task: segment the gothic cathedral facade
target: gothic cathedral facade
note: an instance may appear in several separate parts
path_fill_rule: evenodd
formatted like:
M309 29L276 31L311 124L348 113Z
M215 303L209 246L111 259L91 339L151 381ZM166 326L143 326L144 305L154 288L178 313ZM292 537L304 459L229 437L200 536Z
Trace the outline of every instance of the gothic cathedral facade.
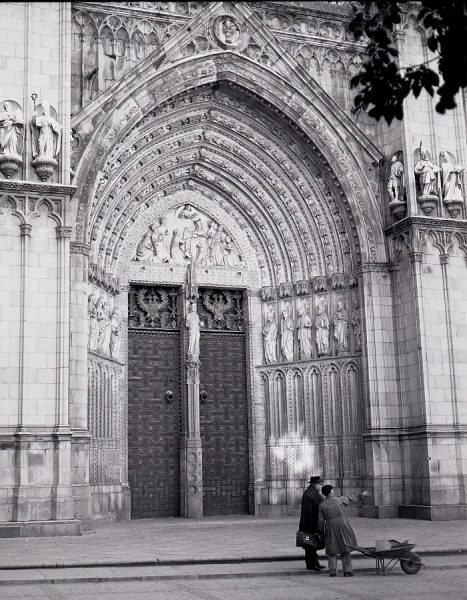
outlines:
M467 305L466 96L459 97L457 108L440 116L427 94L404 102L404 120L387 126L352 112L351 76L359 70L366 47L347 32L352 8L344 2L80 2L6 2L0 5L0 341L0 528L28 527L28 531L79 533L83 523L102 518L193 517L228 514L291 514L296 510L309 475L319 475L346 494L369 488L373 497L359 511L364 516L439 519L467 518ZM403 64L418 64L429 58L425 34L408 6L395 38Z

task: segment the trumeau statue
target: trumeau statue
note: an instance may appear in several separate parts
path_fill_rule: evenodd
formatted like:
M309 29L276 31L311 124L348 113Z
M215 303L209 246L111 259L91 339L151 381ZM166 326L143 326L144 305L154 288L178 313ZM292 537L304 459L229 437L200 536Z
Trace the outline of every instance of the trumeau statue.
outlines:
M186 326L188 330L188 360L192 362L198 362L200 351L200 319L197 310L197 306L196 302L190 302L189 309L186 319Z
M312 332L312 323L311 319L307 313L307 308L304 302L299 309L299 315L296 327L298 331L299 355L301 360L310 360L312 353L312 344L311 340Z
M442 194L443 200L463 200L461 176L464 170L462 166L454 163L447 151L443 150L441 153L441 174Z
M291 308L290 304L287 304L282 312L281 329L281 349L284 359L288 362L293 361L294 357L294 325Z
M49 103L44 100L37 110L31 121L32 128L32 142L33 158L51 160L55 160L60 151L61 127L57 121L51 116L50 112L51 108Z
M193 263L197 266L220 266L233 268L241 264L242 259L231 236L226 233L223 227L197 210L188 203L178 209L169 212L158 220L158 225L151 224L136 248L135 260L144 262L182 264Z
M434 165L429 158L427 149L423 147L420 142L420 151L419 149L420 156L419 160L415 166L414 170L419 179L419 181L421 196L438 196L438 181L437 174L440 170L438 166Z
M263 328L264 351L266 364L271 364L277 362L277 351L276 347L277 335L277 328L275 312L273 305L269 305L267 311L265 324Z
M337 343L337 347L338 351L347 351L349 347L348 333L349 321L348 313L343 299L339 298L337 302L337 309L333 319L334 331L334 337Z
M6 155L21 158L23 148L24 128L24 122L19 111L14 110L10 102L6 101L2 103L2 109L0 112L0 155Z
M323 295L318 302L316 307L317 313L315 320L316 334L316 341L318 349L318 355L320 356L329 354L329 318L327 312L327 303L326 299Z
M388 189L390 196L392 202L399 202L404 201L403 188L403 182L404 168L402 163L399 159L397 155L393 155L391 161L391 167L390 176L388 184Z

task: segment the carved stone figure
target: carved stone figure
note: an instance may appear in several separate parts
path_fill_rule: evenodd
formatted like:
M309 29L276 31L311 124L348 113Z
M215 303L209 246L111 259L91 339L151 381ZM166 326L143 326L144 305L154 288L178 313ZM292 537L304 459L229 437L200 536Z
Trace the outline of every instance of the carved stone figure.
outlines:
M388 184L388 189L392 202L399 202L404 201L403 194L403 182L404 168L402 163L396 155L394 155L391 160L391 167L390 176Z
M440 169L429 160L427 150L420 145L420 158L414 168L416 175L418 175L421 193L421 196L429 196L433 195L437 196L438 190L437 177L436 173L438 173Z
M316 341L318 349L318 356L329 355L329 318L327 314L327 303L323 295L317 305L317 314L315 320L316 334Z
M269 305L266 316L266 321L263 329L264 351L266 364L271 364L277 362L277 327L274 306Z
M282 312L281 331L281 350L283 354L285 360L289 362L294 360L294 323L292 317L290 306L287 304L285 308Z
M359 301L356 297L353 302L352 323L354 338L355 350L360 351L362 346L361 341L361 325L360 308Z
M57 121L50 115L50 104L44 100L40 108L40 113L32 116L32 133L33 157L36 158L54 160L58 155L60 151L61 127Z
M13 110L10 102L5 101L0 112L0 170L7 179L14 177L21 167L23 162L21 155L23 150L24 124L18 113Z
M347 351L349 348L348 332L349 322L348 312L345 306L344 300L341 297L337 302L337 309L333 319L334 333L334 337L337 343L337 347L338 351Z
M6 101L3 104L0 114L0 155L7 155L20 158L22 151L24 131L24 122L16 112L12 108L10 103Z
M101 352L107 354L109 353L110 335L110 304L104 300L102 296L98 298L96 305L96 314L98 330L97 347L96 349Z
M88 298L88 323L89 327L88 348L91 350L97 350L98 330L97 318L96 301L96 296L92 293Z
M137 247L136 254L136 260L141 261L147 261L153 258L155 251L155 247L153 242L153 238L156 239L156 231L154 225L150 225L148 230L143 237L139 243Z
M455 164L452 162L448 152L443 150L441 153L442 160L441 169L442 191L443 200L463 200L462 194L461 175L464 169L461 165Z
M119 307L115 306L112 312L110 322L110 343L109 345L110 355L113 359L117 360L119 359L121 338L120 333L120 322Z
M299 353L300 359L305 360L310 360L312 353L311 335L312 333L312 323L311 319L307 313L305 304L301 304L299 311L299 315L296 327L298 331Z
M227 45L235 45L239 41L240 37L240 30L238 26L235 22L233 18L229 17L225 17L220 21L219 28L218 32L220 40Z
M168 262L185 264L192 261L198 266L221 266L234 268L242 261L232 237L225 232L224 228L195 209L188 203L176 210L170 211L160 218L158 225L150 225L148 230L138 244L135 254L135 260L142 261Z
M197 311L197 306L196 302L191 302L189 306L189 311L186 318L186 326L188 330L188 360L191 362L199 362L200 344L200 320Z

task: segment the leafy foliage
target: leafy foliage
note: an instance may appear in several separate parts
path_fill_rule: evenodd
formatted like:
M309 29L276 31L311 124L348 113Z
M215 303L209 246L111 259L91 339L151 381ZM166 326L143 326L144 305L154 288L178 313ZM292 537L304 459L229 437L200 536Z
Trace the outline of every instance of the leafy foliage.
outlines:
M420 9L417 17L418 21L427 30L427 46L433 53L437 53L438 73L429 66L430 62L401 69L398 63L398 52L393 43L393 32L401 22L401 8L404 3L381 0L376 2L366 1L353 4L354 15L349 27L357 41L365 34L368 39L366 60L362 63L362 70L351 79L351 88L359 88L354 100L354 111L366 110L369 115L377 120L383 118L390 124L394 118L399 119L403 118L403 101L412 92L416 98L424 88L432 97L436 88L439 99L435 108L440 114L456 106L455 97L461 88L467 88L467 0L453 0L449 1L425 0L419 3Z

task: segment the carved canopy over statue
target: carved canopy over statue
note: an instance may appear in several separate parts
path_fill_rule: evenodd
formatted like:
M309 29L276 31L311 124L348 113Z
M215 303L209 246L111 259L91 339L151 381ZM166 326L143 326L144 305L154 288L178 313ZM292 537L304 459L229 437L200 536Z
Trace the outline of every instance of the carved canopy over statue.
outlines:
M182 264L193 263L198 266L214 266L235 267L242 263L242 259L231 236L224 230L223 226L206 216L189 204L186 204L160 218L156 224L151 224L136 248L135 260L139 261L161 263L177 263Z

